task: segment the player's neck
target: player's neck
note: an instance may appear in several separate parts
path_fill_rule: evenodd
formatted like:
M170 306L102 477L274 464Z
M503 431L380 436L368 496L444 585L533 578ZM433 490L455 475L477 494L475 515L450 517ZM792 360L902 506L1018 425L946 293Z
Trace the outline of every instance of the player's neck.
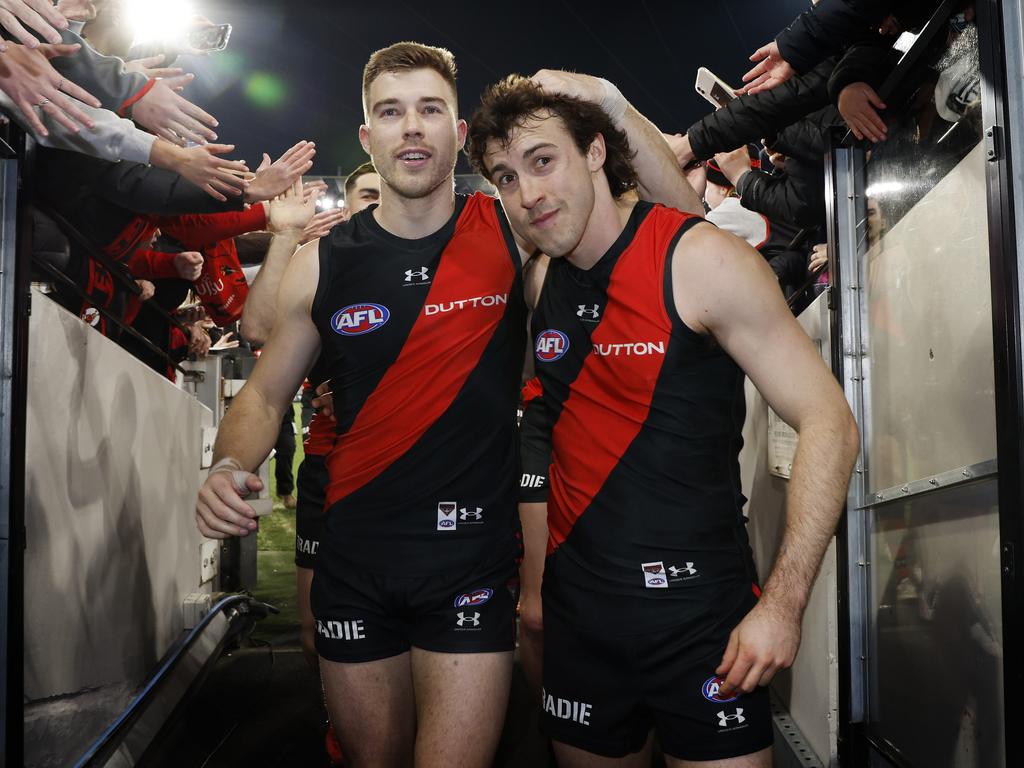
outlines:
M632 199L615 199L609 194L603 195L599 193L596 197L594 207L589 217L587 226L577 246L567 258L577 268L587 270L594 266L616 241L626 226L635 203Z
M446 180L426 196L414 199L403 196L385 183L381 188L380 203L373 213L378 224L389 233L405 239L417 239L429 236L443 227L453 213L455 204L453 179L450 175Z

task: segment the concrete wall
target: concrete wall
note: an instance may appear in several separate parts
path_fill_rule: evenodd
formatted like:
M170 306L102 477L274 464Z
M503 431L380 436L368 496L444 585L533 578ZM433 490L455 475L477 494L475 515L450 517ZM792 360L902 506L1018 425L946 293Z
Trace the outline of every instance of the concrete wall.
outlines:
M182 601L187 593L209 588L200 586L200 536L194 523L194 502L200 476L201 427L212 422L210 410L39 293L33 295L28 413L25 587L25 695L30 701L108 686L139 684L182 630Z

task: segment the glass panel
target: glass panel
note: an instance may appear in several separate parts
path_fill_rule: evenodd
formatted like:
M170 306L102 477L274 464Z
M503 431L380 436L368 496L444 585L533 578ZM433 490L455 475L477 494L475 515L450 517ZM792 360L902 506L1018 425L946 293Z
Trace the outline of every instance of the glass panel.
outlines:
M995 414L984 148L982 144L977 30L973 23L958 24L939 40L936 49L908 79L913 85L887 101L908 105L902 110L890 110L889 137L869 153L865 169L867 213L863 284L867 293L865 383L868 435L868 491L873 492L995 457Z
M995 479L923 495L870 511L870 603L873 607L869 633L869 734L889 743L920 768L1003 767L1003 720L1001 599L997 483Z

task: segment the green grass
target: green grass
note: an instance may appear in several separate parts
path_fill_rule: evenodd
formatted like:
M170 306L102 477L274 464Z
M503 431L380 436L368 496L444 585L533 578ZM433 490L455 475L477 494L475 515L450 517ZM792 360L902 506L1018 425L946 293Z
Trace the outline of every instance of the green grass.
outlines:
M276 458L271 460L270 473L270 492L273 503L273 513L261 519L257 539L257 583L255 591L256 597L279 608L281 613L261 620L254 634L265 639L296 629L299 623L296 603L294 554L295 536L295 510L287 510L277 497L274 471ZM296 438L297 446L293 463L293 477L297 477L298 467L303 458L301 439L301 425L298 416L295 406Z

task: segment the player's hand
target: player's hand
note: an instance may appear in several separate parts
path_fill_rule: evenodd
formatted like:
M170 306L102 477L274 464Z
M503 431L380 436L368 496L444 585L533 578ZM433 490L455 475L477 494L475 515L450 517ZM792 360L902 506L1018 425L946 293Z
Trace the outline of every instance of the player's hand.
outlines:
M828 260L827 243L821 243L814 246L810 257L808 268L808 272L812 273L827 266Z
M257 529L256 512L243 500L251 493L262 490L263 484L259 477L251 473L225 467L210 473L199 491L196 512L197 526L202 534L210 538L226 538L230 536L245 536Z
M330 389L330 381L325 381L318 386L315 391L317 395L311 402L312 406L325 416L335 421L333 406L333 394Z
M316 151L314 142L300 141L288 150L277 160L272 163L270 157L266 153L247 189L245 198L246 202L253 202L269 200L284 193L306 172L312 167Z
M604 89L600 79L589 75L558 70L542 69L533 75L531 80L548 92L600 104L604 96Z
M719 692L724 696L731 696L737 689L749 694L758 686L767 685L779 669L788 668L792 665L799 647L801 633L800 612L774 603L768 597L762 597L758 603L732 631L722 660L715 673L724 679Z
M275 234L281 234L291 232L301 235L314 216L317 196L315 192L308 195L304 193L301 179L296 179L288 190L271 201L267 218L268 222L268 229Z
M864 82L857 82L846 86L840 93L837 104L839 111L847 125L859 141L866 138L875 144L885 140L887 132L887 126L875 109L886 109L885 104L870 85Z
M542 636L543 630L543 614L541 594L539 590L531 589L526 586L526 580L521 579L521 590L519 600L519 608L520 626L522 631L533 635L538 638Z
M304 244L312 240L326 236L335 225L348 219L348 210L335 208L319 212L313 216L303 233L300 244Z
M796 73L790 64L783 58L776 42L772 41L756 51L750 57L750 61L758 63L743 76L742 81L747 84L738 90L736 94L752 94L762 91L769 90L792 78Z

